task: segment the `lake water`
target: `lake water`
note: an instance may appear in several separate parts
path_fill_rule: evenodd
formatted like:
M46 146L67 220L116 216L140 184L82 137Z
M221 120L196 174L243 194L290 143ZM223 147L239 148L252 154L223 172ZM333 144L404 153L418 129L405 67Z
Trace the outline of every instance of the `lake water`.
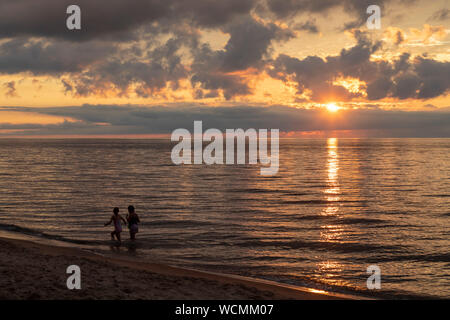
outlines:
M169 155L174 144L167 140L122 140L92 139L72 140L0 139L0 229L29 234L45 239L58 239L74 245L86 244L99 252L138 256L147 260L212 271L256 277L320 289L385 297L437 297L450 298L450 139L285 139L280 141L280 169L277 176L262 177L258 166L242 165L202 165L174 166ZM131 245L127 240L119 249L108 240L111 227L102 227L111 215L113 206L119 206L124 216L129 203L134 205L142 221L137 243ZM380 266L382 289L371 291L366 288L367 268L370 264Z

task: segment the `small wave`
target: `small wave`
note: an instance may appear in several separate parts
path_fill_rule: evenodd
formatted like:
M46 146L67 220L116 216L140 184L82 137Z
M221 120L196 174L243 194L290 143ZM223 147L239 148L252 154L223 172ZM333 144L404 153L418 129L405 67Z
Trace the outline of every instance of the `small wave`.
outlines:
M263 241L251 240L249 241L241 242L237 244L243 247L277 247L289 249L297 249L306 248L313 249L321 251L335 251L344 253L357 252L368 252L372 251L391 252L399 252L404 251L401 247L397 246L382 245L355 243L324 242L316 241L303 241L299 240L289 241Z
M381 224L385 222L385 221L377 219L365 218L345 218L338 221L343 224Z
M437 262L450 263L450 253L435 253L433 254L418 254L402 255L388 256L380 257L377 261L389 262L392 261L405 261L428 262Z
M368 202L369 201L362 200L364 201L358 200L360 201L356 200L294 200L290 201L283 201L279 203L284 204L307 204L305 205L312 204L321 204L340 203L357 203L364 204Z
M191 220L160 220L158 221L154 221L150 224L153 226L157 226L161 227L162 226L172 228L183 228L192 227L207 226L218 225L215 223L205 221Z
M441 198L450 197L450 194L437 194L435 195L422 195L425 197L434 197Z
M242 189L233 189L227 190L227 192L234 193L248 193L250 194L255 193L279 193L282 191L278 190L261 189L251 188L244 189L246 188Z
M71 239L58 235L54 235L50 234L34 229L19 226L10 224L0 224L0 230L3 230L33 236L50 240L54 240L61 241L69 243L84 245L94 244L98 244L99 241L94 241L75 239Z
M381 224L387 222L379 219L367 218L341 218L332 216L324 215L305 215L303 216L297 216L289 217L289 219L296 220L332 220L337 222L335 223L346 224Z
M289 220L301 220L299 221L308 220L328 220L335 219L335 217L324 215L303 215L299 216L288 216Z

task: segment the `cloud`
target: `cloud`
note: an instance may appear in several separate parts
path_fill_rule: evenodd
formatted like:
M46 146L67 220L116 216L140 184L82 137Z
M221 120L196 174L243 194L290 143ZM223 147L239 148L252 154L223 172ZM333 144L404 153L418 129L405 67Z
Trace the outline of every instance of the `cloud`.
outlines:
M338 101L346 101L366 96L370 100L378 100L386 98L407 99L428 99L447 94L450 89L450 62L443 62L420 56L412 58L408 53L404 53L392 61L380 60L371 60L371 55L377 52L382 46L381 42L371 42L364 32L355 31L354 35L357 42L353 47L341 51L339 55L322 58L317 56L309 56L303 59L294 58L286 55L279 55L267 72L273 77L285 81L294 81L297 87L297 94L301 96L307 95L308 100L317 102ZM336 85L334 80L339 78L347 78L356 79L366 84L361 86L357 92L353 92L342 86Z
M420 80L420 83L417 94L412 96L421 99L433 98L446 93L450 90L450 62L442 62L422 57L417 57L412 65L412 67L415 73Z
M181 38L170 38L166 43L153 49L148 50L143 53L143 57L140 58L129 53L107 58L78 73L62 79L66 92L71 92L79 96L86 96L94 94L102 94L108 91L118 92L119 95L126 95L129 90L133 87L138 96L146 97L165 88L168 84L172 85L175 90L178 85L179 81L187 77L187 68L184 66L178 53L185 40Z
M179 18L187 17L195 24L202 27L216 27L226 25L237 17L249 14L259 1L257 0L233 0L221 1L199 0L189 0L179 1L175 0L173 3L173 15L175 19L181 19Z
M381 42L370 41L368 35L358 30L351 30L357 43L353 47L343 49L338 55L320 56L313 55L302 59L283 54L274 57L274 45L288 41L296 37L295 29L317 34L319 30L314 14L325 14L333 8L343 8L358 19L366 18L366 9L369 4L387 5L388 1L350 0L339 1L323 0L236 0L222 1L200 0L100 0L96 1L80 0L76 3L82 8L82 31L68 31L65 25L66 7L73 2L46 0L40 1L24 0L12 1L0 0L0 74L14 75L21 73L50 76L59 79L61 90L68 95L83 97L94 95L148 98L152 97L165 98L167 94L179 89L190 93L196 99L216 98L229 100L250 95L255 91L255 81L265 76L264 72L277 79L294 82L297 88L297 101L352 100L366 98L377 100L386 98L405 99L413 98L426 99L448 94L448 80L443 71L448 71L448 62L439 62L427 57L401 56L393 60L371 59L381 49ZM213 48L203 31L219 31L229 38L223 48ZM424 30L411 29L426 41L443 36L443 28L425 25ZM309 20L297 23L288 20L291 30L273 17L284 18L307 12ZM387 35L397 45L406 43L405 35L398 29L391 28ZM360 80L360 90L351 90L336 81L342 77ZM393 0L404 3L411 0Z
M207 43L200 44L200 35L196 29L188 25L182 25L170 29L169 38L164 42L150 41L144 46L140 45L124 46L107 41L94 41L74 42L62 40L47 41L42 39L16 38L0 43L0 73L11 74L26 72L36 75L52 75L60 78L65 93L77 96L87 96L97 94L109 94L126 95L133 93L144 98L161 93L168 87L174 90L180 87L180 80L188 80L194 86L198 86L196 97L208 97L221 94L227 99L251 93L251 89L245 76L233 72L249 69L264 69L264 59L269 52L273 41L285 41L294 37L294 33L273 23L261 21L248 16L235 19L222 27L222 31L231 35L223 50L212 50ZM193 57L191 62L184 58L189 54ZM166 32L160 30L156 27L156 32Z
M376 52L381 44L377 42L372 44L363 33L358 31L354 33L358 43L354 47L347 49L343 49L339 56L330 56L323 58L316 56L309 56L301 60L282 54L274 62L267 72L273 77L285 81L294 81L297 86L297 93L300 95L308 94L310 101L323 102L330 101L347 101L362 95L358 92L352 92L348 90L343 86L334 84L334 80L340 76L358 78L365 81L365 76L371 74L373 68L369 59L372 53Z
M349 30L360 27L367 22L368 15L366 11L370 5L378 5L380 8L383 16L387 15L388 10L386 9L387 5L394 5L397 3L409 5L417 1L415 0L343 0L339 1L329 0L266 0L266 5L267 11L272 12L278 19L289 19L305 13L320 15L332 15L334 10L341 8L353 18L353 20L345 23L341 29L344 30Z
M389 27L385 29L384 35L388 40L392 42L396 45L399 45L405 42L406 36L402 29L394 27Z
M292 17L300 12L324 13L333 8L343 5L345 1L341 3L337 1L321 0L267 0L267 5L269 10L275 14L280 18Z
M57 38L69 41L83 41L97 39L120 41L127 41L136 39L141 28L155 23L167 26L171 26L187 22L192 25L203 28L214 28L226 25L236 18L250 15L256 8L262 14L266 11L273 14L279 18L284 18L304 12L319 14L326 14L330 9L341 7L355 16L360 26L366 18L366 8L370 5L377 4L383 7L387 0L345 0L341 1L325 0L232 0L222 1L200 0L102 0L78 0L74 3L70 0L42 0L38 2L31 0L20 0L14 1L0 0L0 38L23 37L36 37ZM66 28L65 20L68 16L66 12L67 7L75 3L81 8L82 22L81 30L71 31ZM393 2L403 2L406 0L393 0Z
M72 0L42 0L38 3L33 0L20 0L14 1L0 0L0 37L7 38L20 36L33 37L61 38L67 41L82 41L95 39L128 41L136 38L136 31L143 26L158 22L167 25L177 24L181 21L189 21L193 24L204 27L220 26L229 22L237 15L248 14L255 5L256 0L234 0L220 1L198 0L129 0L125 1L119 0L78 0L75 4ZM76 4L81 8L82 22L81 30L71 31L66 28L65 20L68 16L66 12L67 6Z
M425 24L422 30L414 28L410 29L411 33L416 37L420 39L421 42L425 44L429 44L432 40L441 39L445 38L447 34L446 30L444 26L434 26L426 24Z
M28 72L35 75L48 74L59 74L69 72L79 72L89 65L99 60L103 59L106 55L114 53L116 50L115 46L98 42L73 43L69 42L53 42L49 43L43 40L30 40L22 38L15 38L0 44L0 74L14 74L24 72Z
M267 0L268 9L280 18L285 18L294 16L300 13L309 12L309 13L326 14L331 10L339 7L343 7L348 12L352 13L357 16L360 25L361 23L367 19L366 9L371 5L379 5L382 9L387 1L385 0L344 0L340 1L326 0Z
M246 70L250 68L263 69L264 63L264 58L268 53L271 45L273 41L285 41L295 36L289 29L284 29L273 23L265 23L250 17L243 17L224 27L223 31L231 35L223 50L212 50L209 45L204 45L198 48L193 49L194 60L192 64L192 71L193 75L191 81L194 86L198 84L209 92L217 90L222 90L225 98L230 99L235 96L251 94L251 90L244 76L232 72Z
M300 109L283 106L260 107L248 106L222 107L191 106L181 105L146 107L129 105L128 106L87 105L76 107L60 107L38 108L8 107L2 109L7 111L30 112L65 117L78 120L59 124L45 125L21 125L1 124L0 129L35 129L31 131L24 131L24 134L42 135L59 134L69 135L74 134L150 134L171 133L174 129L183 128L192 129L194 120L202 120L204 129L211 128L217 128L223 131L228 128L277 128L284 132L352 130L383 132L383 136L444 137L450 137L450 112L432 111L411 112L375 109L343 110L333 117L319 109Z
M304 31L315 34L319 33L319 28L315 20L308 20L305 22L295 24L294 28L295 30Z
M5 96L10 97L17 97L18 95L15 86L15 81L11 81L4 83L3 86L6 90Z
M447 31L444 26L435 26L424 24L422 29L413 28L409 28L409 33L406 32L399 28L395 27L387 27L383 34L385 40L398 46L401 45L405 45L419 47L423 47L435 45L442 45L446 42L441 41L447 37Z
M433 15L427 20L443 21L447 21L449 18L450 20L450 9L446 8L442 8L434 12Z
M282 28L273 23L264 23L253 18L246 17L240 20L236 23L231 24L223 30L231 36L225 47L223 54L222 70L227 71L232 71L241 70L256 66L257 64L266 53L273 40L287 40L295 36L290 30ZM241 54L245 52L245 55Z
M69 5L74 4L73 1L65 0L56 1L50 0L44 0L40 1L24 0L12 1L0 0L0 37L12 37L23 36L63 38L70 41L86 40L101 36L105 37L113 35L117 38L124 35L132 29L144 23L151 22L168 14L169 6L168 1L154 0L147 0L143 1L137 0L122 1L118 0L100 0L95 2L87 0L79 0L75 3L81 7L82 21L82 30L74 32L67 29L65 23L67 17L66 10Z

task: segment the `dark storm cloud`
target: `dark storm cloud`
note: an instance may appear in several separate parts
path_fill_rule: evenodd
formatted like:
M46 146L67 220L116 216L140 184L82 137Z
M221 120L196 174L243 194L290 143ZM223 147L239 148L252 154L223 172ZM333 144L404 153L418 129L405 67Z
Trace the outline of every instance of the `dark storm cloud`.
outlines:
M153 21L168 14L169 6L166 0L129 0L125 1L119 0L79 0L75 1L67 0L42 0L38 1L30 0L18 0L14 1L0 0L0 37L28 36L47 37L61 37L71 40L89 39L100 36L115 35L126 32L144 23ZM78 4L81 8L82 20L82 29L78 31L69 31L66 26L66 10L68 5Z
M331 0L267 0L267 5L269 10L274 13L280 18L284 18L295 15L300 12L323 13L332 8L339 6L339 2Z
M21 38L16 38L0 44L0 73L9 74L13 74L23 72L29 72L35 74L53 74L69 72L78 72L88 65L105 57L106 56L115 52L115 47L111 45L94 42L77 43L65 42L54 42L48 43L42 40L38 40L32 41Z
M222 89L225 98L230 99L235 96L240 95L245 95L251 93L250 88L242 76L229 73L240 70L245 70L249 68L259 68L264 65L263 58L268 52L273 41L283 41L295 36L290 30L283 29L272 23L265 24L250 17L244 17L228 25L224 28L224 32L229 33L230 38L225 46L224 50L213 51L207 44L193 50L194 60L192 64L192 69L193 75L191 80L194 85L198 84L209 92L215 90Z
M354 31L357 43L353 48L343 49L339 55L325 57L310 56L302 60L283 55L272 61L272 44L277 41L285 41L295 36L293 32L272 22L263 21L250 14L254 8L264 5L281 19L302 12L322 14L333 8L339 6L365 20L367 6L373 4L385 5L389 1L349 0L340 1L328 0L234 0L222 1L200 0L104 0L90 1L20 0L14 1L0 0L0 38L10 37L0 42L0 74L14 74L26 72L36 75L51 75L60 78L64 92L78 96L85 96L113 91L120 96L134 93L141 97L164 94L164 88L178 89L183 79L191 82L195 98L223 97L228 99L252 94L251 78L267 69L273 77L284 80L293 78L300 94L311 90L311 101L323 101L333 98L347 100L361 97L361 93L350 92L344 87L332 83L338 77L352 77L368 83L365 90L369 99L374 100L390 97L402 99L413 98L427 99L448 93L448 62L439 62L426 58L412 58L408 55L401 56L394 62L370 60L370 56L380 48L380 43L371 43L362 32ZM231 37L223 49L216 50L201 42L201 28L219 30ZM70 4L79 4L82 9L82 31L68 31L65 25L66 8ZM293 29L315 33L319 31L314 18L294 25ZM144 39L140 42L119 43L120 40ZM159 35L169 39L160 44ZM406 2L413 0L392 0ZM398 38L397 44L404 40Z
M147 48L135 46L120 49L112 43L99 41L77 42L33 40L21 38L10 40L0 45L0 73L12 74L26 71L36 74L55 74L70 73L61 79L65 92L81 96L102 93L114 89L119 94L126 95L132 87L135 93L144 98L160 91L169 85L173 89L177 89L181 79L190 79L194 85L199 84L197 97L210 97L218 94L219 89L225 98L229 99L239 95L246 95L251 93L246 79L240 75L230 74L235 71L261 67L273 41L283 41L295 36L290 30L281 28L273 23L264 23L249 17L240 17L222 27L222 31L230 35L230 39L223 50L214 51L206 44L200 44L199 35L192 27L185 25L172 29L171 38L161 44L154 45L148 44ZM193 55L192 65L184 65L180 51L182 48Z
M325 14L330 14L331 10L338 8L343 8L345 12L349 13L354 17L355 17L353 21L344 24L343 29L347 30L359 27L364 24L367 20L368 15L366 11L370 5L377 5L381 7L382 15L387 4L392 3L396 3L411 4L417 0L343 0L339 1L333 0L266 0L268 10L273 13L279 18L290 18L302 13Z
M450 62L441 62L426 58L422 57L417 57L412 67L417 75L420 79L421 85L418 92L417 97L423 99L431 98L447 93L450 89Z
M187 17L193 21L196 25L207 27L215 27L227 24L229 22L237 16L244 14L248 14L254 7L257 4L258 0L232 0L222 1L200 0L185 0L181 1L173 0L173 16L177 19Z
M450 91L450 62L442 62L420 56L405 61L405 57L410 57L404 54L397 61L392 64L373 63L378 70L375 74L375 79L368 83L367 93L370 100L376 100L391 97L401 99L406 99L410 98L419 99L428 99L440 96L446 94Z
M221 73L207 72L198 72L193 76L191 80L194 86L199 83L202 89L197 89L197 98L203 98L214 97L214 93L218 94L218 90L222 90L225 99L229 100L236 96L242 96L251 94L252 91L245 79L240 76L236 75L230 75Z
M283 18L291 16L301 12L321 13L325 13L331 9L342 6L347 10L354 13L360 17L367 17L366 12L367 7L371 5L379 5L381 8L388 0L344 0L340 1L330 0L267 0L268 8L279 17Z
M136 53L143 59L139 59L134 55L122 55L122 57L114 57L97 63L89 69L62 80L65 87L66 92L71 92L82 97L112 89L118 91L122 94L126 94L131 85L136 85L136 93L140 96L146 97L150 95L154 92L165 88L169 82L174 90L177 88L179 80L187 77L187 68L182 64L180 55L176 54L186 41L186 38L170 38L163 44L153 49L143 52Z
M144 134L171 133L174 129L183 128L192 129L194 120L203 120L203 129L216 128L223 131L228 128L274 128L279 129L283 132L298 131L363 130L383 131L386 136L441 136L450 137L450 111L409 112L401 111L389 111L377 109L342 110L339 115L339 121L331 118L318 109L299 109L283 106L257 107L245 106L212 108L203 106L173 106L159 107L86 105L79 107L60 107L38 108L6 107L2 109L8 111L30 112L76 119L80 121L72 122L66 121L58 125L23 125L1 124L0 129L37 129L30 134Z
M223 58L222 69L226 71L232 71L245 69L256 65L267 52L273 40L287 40L295 36L290 30L284 30L273 23L269 23L265 24L249 17L245 17L236 23L231 24L223 30L230 35L230 39L226 45L223 54Z
M385 76L384 77L380 77L370 82L366 90L368 99L371 100L377 100L385 98L395 85L393 83L390 78Z
M222 1L200 0L95 0L39 0L18 0L14 1L0 0L0 38L23 36L64 38L69 41L87 40L96 38L120 40L129 40L138 37L134 32L142 26L157 22L169 26L176 25L184 21L188 21L193 25L200 27L213 28L222 26L227 24L238 16L249 15L253 9L265 7L279 18L283 18L302 12L322 14L335 7L344 7L346 11L356 16L359 24L366 18L366 10L369 5L377 4L383 7L387 0L345 0L341 1L329 0L232 0ZM82 29L75 31L69 31L66 27L66 10L69 5L77 5L81 8L82 20ZM407 0L392 0L397 2Z
M167 25L176 24L181 20L188 20L199 26L214 27L228 23L234 16L242 14L248 14L257 0L233 0L221 1L199 0L126 0L79 0L75 1L69 0L42 0L38 1L30 0L18 0L14 1L0 0L0 37L32 36L39 37L56 37L74 41L91 39L96 38L120 40L129 40L135 37L133 31L143 25L160 21ZM77 5L81 8L82 22L82 30L70 31L66 29L66 10L69 5Z
M382 47L380 42L371 43L363 32L355 31L354 35L358 43L354 47L342 50L339 55L323 58L315 56L309 56L301 60L281 54L273 63L272 67L268 69L268 73L275 78L285 81L292 80L296 82L298 94L302 94L310 90L310 101L324 102L335 100L349 100L361 96L361 92L366 91L368 100L377 100L389 97L400 99L414 98L419 99L427 99L446 94L450 89L450 62L441 62L423 57L412 58L406 52L392 62L380 60L376 61L370 60L370 56ZM340 77L348 77L357 79L365 82L367 86L360 86L360 93L354 93L341 86L332 83Z

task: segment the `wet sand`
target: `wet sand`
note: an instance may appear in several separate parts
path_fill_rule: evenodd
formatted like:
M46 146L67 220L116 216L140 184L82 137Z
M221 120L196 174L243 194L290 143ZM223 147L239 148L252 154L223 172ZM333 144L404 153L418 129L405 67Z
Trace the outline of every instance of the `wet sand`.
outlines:
M307 299L357 299L358 297L338 295L309 289L283 285L268 281L199 271L146 262L119 256L115 257L103 256L79 249L39 244L31 241L0 238L0 300L19 300L26 299L49 300L60 299L64 300L81 299L118 299L125 300L134 299L157 300L204 300L219 299L228 300ZM70 274L66 274L66 270L69 265L78 265L81 269L81 290L69 290L65 284Z

